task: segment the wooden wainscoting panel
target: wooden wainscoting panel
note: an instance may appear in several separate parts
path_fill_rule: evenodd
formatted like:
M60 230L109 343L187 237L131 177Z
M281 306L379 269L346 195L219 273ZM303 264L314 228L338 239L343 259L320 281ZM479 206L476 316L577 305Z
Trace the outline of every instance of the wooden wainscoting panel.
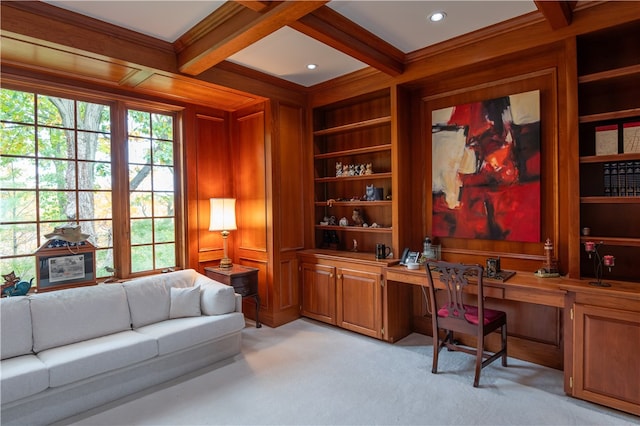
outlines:
M267 211L265 148L265 111L256 111L245 114L237 114L234 124L235 128L234 147L234 163L235 175L237 184L235 190L237 200L236 211L238 230L238 247L243 249L252 250L267 251Z

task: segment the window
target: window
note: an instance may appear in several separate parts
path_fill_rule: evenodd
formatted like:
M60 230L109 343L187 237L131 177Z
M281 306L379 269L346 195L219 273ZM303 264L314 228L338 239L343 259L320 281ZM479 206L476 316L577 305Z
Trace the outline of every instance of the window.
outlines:
M131 233L131 272L138 272L171 267L175 265L176 234L174 196L173 117L166 115L149 113L140 111L128 110L128 152L130 225Z
M36 277L34 251L47 240L45 236L57 226L69 223L79 224L97 248L96 261L97 277L110 276L107 267L116 269L118 276L124 277L177 266L177 228L176 211L177 195L175 119L174 112L147 110L136 103L136 109L130 109L122 102L102 99L98 101L2 88L0 120L0 241L0 273L5 274L13 271L24 280ZM117 136L114 128L126 129L126 138ZM115 167L126 162L128 167Z

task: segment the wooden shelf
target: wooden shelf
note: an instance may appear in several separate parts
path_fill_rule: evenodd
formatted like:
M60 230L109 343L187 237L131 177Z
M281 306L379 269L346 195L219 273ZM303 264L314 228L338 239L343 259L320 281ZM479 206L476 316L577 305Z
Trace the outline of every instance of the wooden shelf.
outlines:
M321 154L317 154L313 157L316 159L325 159L334 158L353 155L363 154L367 154L379 152L390 151L391 149L391 144L382 144L384 145L379 145L368 147L359 148L340 151L330 152Z
M627 109L594 114L583 115L579 117L579 123L589 123L609 120L630 118L640 116L640 108L630 108L632 109Z
M636 247L640 247L640 238L634 238L612 237L586 236L582 236L580 239L581 243L588 241L601 242L606 245L617 246Z
M345 226L318 225L315 225L316 229L329 230L351 232L357 232L380 233L392 233L392 227L383 227L375 228L367 227Z
M583 204L640 204L640 196L616 197L595 196L593 197L581 197L579 201Z
M391 123L391 115L382 117L366 120L339 126L325 129L318 130L313 132L314 136L320 136L343 133L373 127L379 126L385 124Z
M391 201L387 200L366 201L362 200L363 201L335 201L332 205L337 207L342 206L349 206L356 207L363 206L361 207L378 206L389 206L393 203ZM329 207L326 201L324 202L315 202L315 206L324 206Z
M632 76L635 74L640 74L640 65L632 65L626 67L599 72L581 76L578 79L578 83L582 84L587 83L609 79L628 76Z
M338 182L346 181L363 180L370 180L392 178L392 172L385 172L383 173L376 173L368 175L348 176L336 177L332 177L316 178L313 180L317 183Z
M624 153L622 154L605 155L593 156L586 156L580 157L580 163L601 163L608 162L627 161L640 160L640 153Z

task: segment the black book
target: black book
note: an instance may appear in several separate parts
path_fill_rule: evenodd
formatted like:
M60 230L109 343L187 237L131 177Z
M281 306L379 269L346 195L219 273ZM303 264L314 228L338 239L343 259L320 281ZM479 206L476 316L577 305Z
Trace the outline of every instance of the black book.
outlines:
M635 190L635 196L640 196L640 161L635 161L634 164L634 170Z
M618 165L618 195L623 197L627 195L626 191L627 187L626 164L625 162L619 162Z
M619 195L618 188L618 163L614 161L611 165L610 175L611 189L610 194L611 192L611 196L616 197Z
M627 187L626 196L633 196L638 194L635 194L635 189L637 182L640 178L640 175L634 174L634 167L632 161L628 161L626 164L627 170L626 177L627 175Z
M604 193L605 196L611 196L611 184L610 167L611 169L610 163L604 163L603 165Z

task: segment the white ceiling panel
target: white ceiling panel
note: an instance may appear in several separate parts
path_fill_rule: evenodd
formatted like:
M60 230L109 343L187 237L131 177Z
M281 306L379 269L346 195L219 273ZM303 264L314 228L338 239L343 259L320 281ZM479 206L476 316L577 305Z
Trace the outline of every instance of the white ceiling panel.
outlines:
M521 15L537 10L533 1L524 0L506 1L404 1L334 0L328 6L405 53L411 52ZM446 12L446 20L435 23L429 21L428 16L437 11Z
M124 0L72 0L58 1L45 1L59 7L97 19L168 42L174 42L187 31L226 2L224 1L209 1L141 0L132 1Z
M366 67L367 65L289 27L284 27L228 58L231 61L260 71L307 87ZM311 63L317 64L317 68L313 70L307 70L306 65Z

